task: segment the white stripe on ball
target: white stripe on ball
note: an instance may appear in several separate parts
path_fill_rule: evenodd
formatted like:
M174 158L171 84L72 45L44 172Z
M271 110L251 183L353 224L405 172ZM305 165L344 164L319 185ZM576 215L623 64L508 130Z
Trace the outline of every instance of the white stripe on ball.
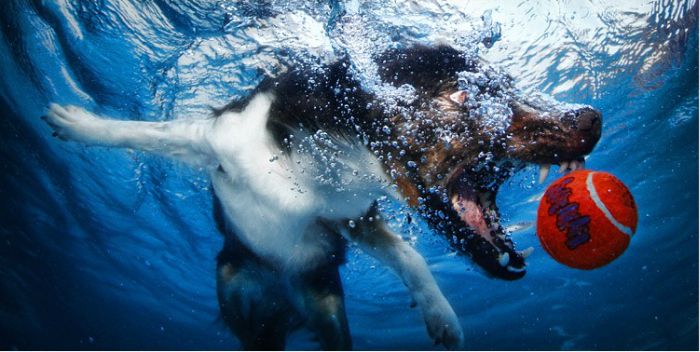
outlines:
M606 217L618 230L631 237L634 234L631 228L625 226L617 221L610 212L605 205L601 200L597 192L593 183L593 174L596 172L590 172L587 176L586 183L587 189L591 198L597 207L603 212Z

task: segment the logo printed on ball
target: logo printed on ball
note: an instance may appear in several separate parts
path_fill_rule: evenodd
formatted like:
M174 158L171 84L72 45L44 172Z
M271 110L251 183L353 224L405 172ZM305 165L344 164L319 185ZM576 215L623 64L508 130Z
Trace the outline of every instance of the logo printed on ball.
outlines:
M572 193L571 189L565 186L573 181L574 177L567 177L553 187L544 195L549 205L548 212L550 216L556 214L556 225L559 230L566 233L567 240L565 241L567 248L572 250L589 241L590 237L588 225L590 222L590 216L582 216L579 212L579 204L575 202L569 202L569 197Z

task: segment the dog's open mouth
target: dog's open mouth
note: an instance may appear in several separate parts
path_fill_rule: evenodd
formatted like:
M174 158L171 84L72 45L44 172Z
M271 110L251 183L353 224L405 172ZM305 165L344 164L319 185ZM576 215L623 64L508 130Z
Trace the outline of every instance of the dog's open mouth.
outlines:
M457 148L462 154L452 156L452 160L464 160L452 169L443 180L423 188L422 196L425 202L424 212L429 222L448 238L455 249L470 256L478 266L494 277L509 280L514 280L523 277L526 271L525 259L533 249L518 251L505 228L500 223L500 215L496 202L496 196L500 185L524 166L530 164L540 164L540 183L546 178L551 164L559 165L560 171L583 169L583 157L589 154L600 138L601 124L601 113L591 108L585 107L559 114L546 114L532 108L524 108L515 104L514 115L506 136L501 139L493 138L489 141L493 147L486 151L481 149ZM425 157L426 161L449 159ZM428 165L438 168L439 162ZM480 145L478 141L465 145ZM503 146L504 150L499 150L499 146Z
M442 81L434 81L441 71L432 71L429 79L418 75L428 60L419 53L400 66L383 68L383 79L397 87L407 83L426 92L409 106L410 118L404 112L398 113L390 120L396 128L391 130L396 140L381 144L384 159L398 188L411 206L416 206L433 228L448 239L457 251L470 256L479 267L492 276L508 280L524 277L526 270L525 260L533 249L517 251L508 233L501 224L496 199L499 186L527 164L541 165L540 179L546 179L551 164L559 165L560 170L583 168L583 157L591 153L601 136L602 114L590 106L561 103L546 95L526 93L513 87L510 77L491 68L464 59L458 55L445 56L434 62L439 66L453 62L455 67L444 68L444 72L452 72L458 67L456 78L447 73ZM385 131L378 126L372 126L376 132ZM378 62L391 61L387 58Z
M464 167L460 167L449 179L447 184L448 206L449 210L443 223L444 230L448 230L452 235L453 244L463 252L469 253L474 261L489 273L500 278L510 280L517 279L525 275L525 258L532 252L532 248L522 251L517 251L510 237L500 223L500 215L496 203L496 195L499 182L492 183L478 182L483 179L469 171Z

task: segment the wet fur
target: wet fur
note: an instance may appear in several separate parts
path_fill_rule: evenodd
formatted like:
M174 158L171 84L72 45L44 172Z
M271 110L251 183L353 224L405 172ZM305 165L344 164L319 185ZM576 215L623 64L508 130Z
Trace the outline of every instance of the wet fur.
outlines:
M454 349L461 346L463 336L456 315L440 291L421 256L387 227L376 209L375 200L382 196L402 198L388 187L390 183L383 166L362 141L374 133L370 126L384 117L381 111L367 107L373 100L347 72L348 62L339 62L322 71L310 72L302 68L263 82L251 96L216 111L213 119L156 123L113 120L94 115L81 108L51 105L46 119L57 137L95 145L126 147L156 153L208 169L214 189L215 219L226 240L217 262L217 290L223 318L247 349L282 349L288 332L304 324L316 332L323 349L351 349L351 343L338 267L344 260L344 242L349 239L398 273L422 311L429 334L437 342ZM319 129L325 131L334 147L333 151L344 168L333 174L329 182L315 182L327 166L313 153L298 152L288 144L297 143L309 149L326 145L312 138ZM318 84L308 85L312 77Z
M457 51L445 46L431 47L417 46L409 49L391 50L376 58L382 80L395 86L410 84L416 89L416 100L400 104L400 110L389 111L348 72L350 64L346 59L324 67L293 66L277 77L267 77L250 96L215 110L211 119L161 122L117 121L98 116L80 108L51 105L46 120L59 138L95 145L132 148L159 154L206 169L211 177L214 193L214 220L226 240L217 260L217 290L222 317L246 349L283 349L287 333L303 325L316 332L323 349L351 349L351 342L338 268L343 262L346 241L352 241L398 274L421 310L431 339L452 349L461 347L463 334L456 315L440 291L423 258L386 225L377 209L376 199L387 197L429 210L422 212L435 228L448 237L462 240L451 244L460 251L471 254L482 267L507 279L521 278L525 271L510 272L497 262L499 252L509 253L512 263L524 268L524 261L508 239L499 239L495 247L467 232L456 211L429 190L436 187L449 191L448 180L463 169L462 160L479 160L484 150L499 158L500 171L478 171L471 176L493 184L492 199L499 184L520 166L508 157L509 141L520 138L524 143L513 148L525 159L534 154L540 162L552 162L551 154L578 157L591 151L600 133L586 144L559 151L556 147L541 148L526 141L546 137L545 132L576 130L553 119L542 121L528 108L514 109L517 128L493 137L486 125L471 117L466 107L453 104L448 96L458 88L455 72L479 70L479 63L468 61ZM463 137L447 145L438 138L437 128L451 126ZM405 155L400 156L392 141L402 140ZM420 168L406 167L410 160L421 160ZM540 133L534 126L548 127ZM376 148L368 148L370 142L378 143ZM392 126L388 135L383 126Z

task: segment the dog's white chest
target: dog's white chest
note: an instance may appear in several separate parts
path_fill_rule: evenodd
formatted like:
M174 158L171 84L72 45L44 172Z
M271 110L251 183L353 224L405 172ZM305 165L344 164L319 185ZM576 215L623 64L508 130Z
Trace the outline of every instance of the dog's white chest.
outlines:
M323 133L316 131L299 138L303 151L288 153L280 151L266 127L272 97L259 93L242 113L224 113L208 138L222 168L211 173L214 190L221 201L225 215L235 227L237 236L256 253L287 267L303 266L326 254L328 245L327 237L312 232L317 231L316 221L320 218L332 220L355 218L361 216L378 197L387 194L387 181L377 160L365 148L346 144L328 146L329 141Z

